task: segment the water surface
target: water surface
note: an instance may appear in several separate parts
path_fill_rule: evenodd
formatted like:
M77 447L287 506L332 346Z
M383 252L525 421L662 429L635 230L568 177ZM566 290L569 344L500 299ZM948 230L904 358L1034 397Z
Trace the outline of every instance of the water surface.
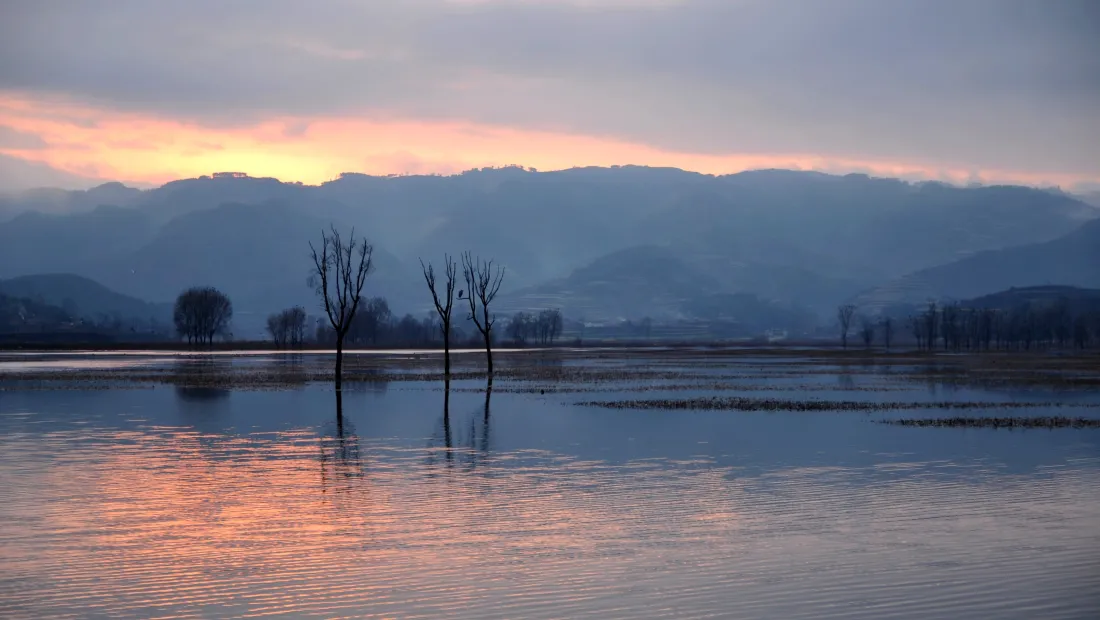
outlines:
M897 428L873 422L896 414L616 411L574 406L592 394L513 392L523 382L498 381L488 403L480 381L455 381L444 415L444 394L434 382L397 381L350 385L338 419L332 389L318 383L290 390L230 390L157 384L128 389L12 389L0 392L0 617L86 617L335 616L515 618L640 617L1095 618L1100 610L1100 430L1025 431ZM819 395L878 382L873 373L845 379L843 369L783 378L764 361L752 383ZM865 398L1090 400L1090 394L958 391L919 385L904 393L855 392ZM619 397L634 397L620 385L603 385ZM1009 415L1046 414L1041 405Z

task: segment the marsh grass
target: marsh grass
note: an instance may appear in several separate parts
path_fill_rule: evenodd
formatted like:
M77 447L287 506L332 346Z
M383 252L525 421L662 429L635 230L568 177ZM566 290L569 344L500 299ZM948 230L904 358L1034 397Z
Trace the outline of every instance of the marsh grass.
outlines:
M1100 428L1100 419L1077 417L1053 416L1038 416L1034 417L962 417L883 420L876 421L883 424L912 427L967 428L1017 429Z
M1075 404L1027 402L938 401L896 402L806 400L794 400L736 397L701 397L685 399L647 399L584 401L575 403L579 406L597 407L610 409L665 410L707 410L821 412L840 411L872 411L934 409L948 410L969 409L1013 409L1047 407L1100 407L1100 404Z

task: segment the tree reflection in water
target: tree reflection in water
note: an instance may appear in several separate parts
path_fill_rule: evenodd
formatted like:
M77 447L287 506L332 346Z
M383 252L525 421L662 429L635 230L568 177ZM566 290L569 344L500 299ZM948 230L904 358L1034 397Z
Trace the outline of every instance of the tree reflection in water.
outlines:
M466 434L456 429L452 422L450 412L450 380L445 381L443 409L442 417L428 440L428 450L426 462L429 466L439 464L439 456L442 452L442 460L448 469L457 464L465 464L468 471L488 459L491 442L491 406L492 381L490 378L486 386L484 401L470 416ZM442 450L430 449L441 446Z
M178 400L184 403L209 403L227 399L230 395L230 390L226 389L210 387L197 387L193 386L177 385L175 388L175 394Z
M322 493L326 493L330 485L337 492L350 490L354 485L354 481L364 477L360 453L359 439L352 424L343 416L343 401L341 391L336 391L336 400L335 431L333 435L322 435L320 442L320 454Z

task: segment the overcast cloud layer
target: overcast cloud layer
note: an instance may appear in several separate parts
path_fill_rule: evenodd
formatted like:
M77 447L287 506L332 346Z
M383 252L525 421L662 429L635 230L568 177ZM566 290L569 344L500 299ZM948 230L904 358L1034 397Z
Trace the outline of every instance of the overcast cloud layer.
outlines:
M808 153L824 157L920 162L972 168L1060 173L1095 182L1100 178L1100 3L1093 0L754 0L590 0L586 1L298 0L49 2L5 0L0 5L0 91L16 97L60 99L114 112L138 113L220 127L249 126L269 118L300 117L304 132L311 118L356 117L462 121L512 129L557 132L619 140L670 151L699 154ZM33 145L35 136L0 129L0 152L13 141Z

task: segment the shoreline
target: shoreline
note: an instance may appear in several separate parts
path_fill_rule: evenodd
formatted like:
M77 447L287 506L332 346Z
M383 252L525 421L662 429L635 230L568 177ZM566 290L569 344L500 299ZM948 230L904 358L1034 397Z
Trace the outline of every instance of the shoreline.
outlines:
M630 382L637 391L649 391L637 385L654 382L670 390L715 383L720 392L746 387L735 379L762 373L774 378L806 380L826 373L843 377L884 377L907 384L931 384L949 387L1038 387L1073 390L1100 389L1100 352L1088 351L974 352L958 353L905 350L885 351L817 347L711 346L621 347L494 349L494 358L499 364L493 378L509 383L516 382L554 391L572 385L603 389L615 383ZM248 388L290 387L331 381L333 350L282 351L255 349L190 350L175 349L0 351L0 390L36 385L39 389L68 382L106 386L141 383ZM358 349L345 351L344 382L443 381L442 349ZM452 350L452 380L487 379L483 349Z
M792 341L783 343L751 341L594 341L560 343L544 345L518 346L507 342L493 347L493 352L505 354L539 352L591 352L612 351L635 352L673 352L784 355L818 355L857 358L873 357L966 358L1034 358L1053 357L1091 359L1100 360L1100 349L1053 348L1022 350L991 349L985 350L969 350L919 349L909 345L900 345L887 349L881 346L868 348L853 346L845 348L838 344L819 341ZM209 353L266 354L335 354L335 348L279 349L269 341L236 341L199 348L172 342L64 343L51 344L35 343L16 344L0 343L0 356L7 354L34 354L51 355L155 353L196 355ZM443 347L376 346L345 347L344 354L367 354L406 353L443 354ZM476 346L452 347L451 353L457 355L484 353L484 348Z

